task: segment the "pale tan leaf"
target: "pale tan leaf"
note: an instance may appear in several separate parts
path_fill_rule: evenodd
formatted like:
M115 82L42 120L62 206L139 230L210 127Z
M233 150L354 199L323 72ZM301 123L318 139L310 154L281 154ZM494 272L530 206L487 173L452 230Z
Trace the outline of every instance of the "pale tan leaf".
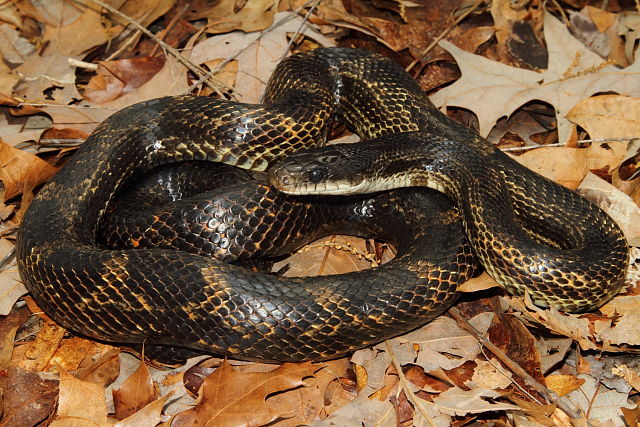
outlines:
M27 293L27 291L22 282L15 262L10 262L0 273L0 315L8 315L17 300L23 295ZM13 250L14 246L5 239L0 239L0 259L5 257Z
M104 426L111 425L107 419L107 409L105 400L104 389L101 385L79 380L65 370L60 370L60 389L58 407L56 417L50 425L55 427L80 426Z
M336 411L324 420L315 422L313 426L320 427L333 427L356 426L396 427L396 414L393 406L388 400L382 401L374 398L370 398L362 392L357 398Z
M584 128L592 139L621 138L635 138L640 137L640 99L619 95L602 95L582 100L577 103L567 114L568 119Z
M515 110L531 100L541 100L555 106L560 142L565 143L569 141L572 133L572 125L566 117L570 109L578 102L600 92L612 92L632 96L640 96L640 87L637 83L640 73L640 60L623 69L608 65L605 60L589 50L570 34L566 27L549 13L545 13L544 22L544 33L549 53L549 68L543 73L520 69L490 60L486 58L463 51L447 41L441 41L440 45L454 56L463 76L455 83L432 96L432 100L439 106L456 106L468 109L477 113L481 135L486 136L499 118L511 115Z
M274 0L254 0L243 2L242 7L238 9L239 2L235 0L222 0L213 4L213 6L193 15L194 18L207 18L209 23L207 27L207 32L214 33L225 33L236 30L240 30L248 33L263 30L271 26L277 7Z
M600 383L597 379L589 375L581 374L577 376L585 382L576 390L568 394L566 397L585 413L589 413L589 420L592 422L597 422L601 423L610 422L615 426L624 426L622 419L622 412L620 408L634 408L635 404L628 401L629 393L627 393L608 388L605 384Z
M500 393L491 390L479 388L473 389L466 391L453 386L436 397L432 400L442 412L452 415L462 415L495 411L501 411L518 410L520 407L511 404L489 401L499 397Z
M239 98L244 102L254 103L259 102L267 82L277 64L287 52L288 45L287 34L298 32L312 38L324 46L332 46L333 42L316 31L300 17L295 17L270 32L261 34L257 32L249 33L238 31L209 38L198 44L192 50L190 59L196 64L200 64L217 59L226 59L231 55L249 46L236 58L238 62L238 71L235 86ZM288 12L277 13L273 22L277 22L291 14Z
M0 52L7 63L16 66L23 63L25 60L35 52L35 47L30 42L19 35L18 31L8 24L2 24L0 27Z

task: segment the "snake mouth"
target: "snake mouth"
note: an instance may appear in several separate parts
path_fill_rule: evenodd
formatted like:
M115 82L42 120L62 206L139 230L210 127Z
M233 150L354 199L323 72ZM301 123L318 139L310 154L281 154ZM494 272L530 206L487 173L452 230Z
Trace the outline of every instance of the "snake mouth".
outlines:
M296 195L344 195L365 193L370 192L368 189L368 182L362 178L353 177L345 178L346 177L339 178L326 167L302 168L295 164L284 164L273 168L269 172L269 179L272 185L284 193Z

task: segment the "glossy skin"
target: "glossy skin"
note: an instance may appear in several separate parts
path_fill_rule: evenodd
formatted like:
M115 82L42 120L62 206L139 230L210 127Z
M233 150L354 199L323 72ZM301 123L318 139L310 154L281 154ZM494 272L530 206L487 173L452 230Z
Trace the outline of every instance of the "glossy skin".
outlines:
M291 194L354 194L414 186L430 187L446 194L454 200L462 214L467 237L488 273L509 292L516 295L528 293L534 303L570 312L583 312L597 308L612 298L623 287L628 261L628 247L622 231L605 212L576 193L539 175L516 162L488 143L470 138L460 139L418 132L388 135L366 144L342 144L306 150L292 155L272 167L270 173L271 182L281 190Z
M450 202L442 196L400 192L358 203L350 222L377 217L384 227L377 226L379 237L397 245L399 254L392 262L366 272L315 278L281 278L253 272L200 255L164 249L107 250L98 241L98 228L115 194L127 179L154 166L188 160L216 161L256 170L265 170L269 163L304 146L324 143L332 116L337 115L365 138L412 130L463 132L443 119L408 75L388 59L366 52L347 49L322 49L290 57L280 64L268 86L263 105L249 105L201 97L186 96L151 100L118 112L101 124L62 170L38 194L24 218L16 246L21 277L39 306L58 323L80 334L112 342L179 346L238 358L271 361L316 360L334 358L420 326L446 310L456 298L456 287L473 273L471 250L463 237L460 221L450 211Z

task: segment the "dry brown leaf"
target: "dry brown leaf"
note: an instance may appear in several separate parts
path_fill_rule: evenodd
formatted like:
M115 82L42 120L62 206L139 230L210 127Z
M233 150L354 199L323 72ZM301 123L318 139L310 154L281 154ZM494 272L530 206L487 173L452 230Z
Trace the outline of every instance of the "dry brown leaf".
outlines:
M60 389L58 403L58 409L54 421L49 425L53 427L76 426L90 425L99 427L113 425L108 421L107 414L107 408L105 399L104 388L100 385L78 379L62 368L60 371Z
M42 371L47 365L58 348L65 333L65 329L52 322L45 322L44 326L40 330L37 335L35 340L30 345L26 352L27 359L22 361L20 366L25 369L37 371Z
M369 398L365 393L360 393L358 397L347 404L338 409L325 419L321 421L316 421L313 425L319 427L367 426L386 427L397 427L396 416L393 405L387 400L383 401L373 398Z
M542 309L534 305L527 294L524 299L513 297L505 297L505 299L511 306L525 317L525 321L531 321L536 322L542 325L546 328L562 336L568 337L576 341L584 350L596 349L599 347L590 339L591 333L591 323L589 319L579 315L562 313L554 308L547 310Z
M234 0L223 0L215 3L212 7L204 9L200 12L191 14L190 19L199 19L206 18L208 21L207 32L214 33L226 33L236 30L240 30L248 33L263 30L271 26L277 7L274 0L256 0L241 2Z
M134 414L155 400L157 396L156 395L153 382L146 364L141 360L138 367L134 373L126 379L119 389L113 389L112 391L115 410L115 416L118 420L122 420Z
M95 343L86 339L78 337L70 337L72 338L62 340L59 346L49 361L49 366L60 366L69 371L75 371L81 363L93 349L95 347Z
M545 13L544 22L544 33L549 53L549 68L543 73L516 68L463 51L449 42L443 41L439 44L453 55L463 75L457 82L432 96L432 100L439 106L455 106L465 108L475 112L478 118L480 134L486 136L499 118L510 115L517 109L531 100L541 100L555 106L560 143L569 142L572 134L572 124L565 118L568 111L579 101L597 93L614 91L618 93L633 96L640 96L640 87L637 83L640 73L640 60L626 68L620 69L607 64L605 60L589 50L570 34L566 27L549 13Z
M589 172L584 179L578 188L578 192L596 204L611 216L622 229L627 240L631 246L640 246L640 208L629 196L597 176Z
M171 56L167 56L163 67L149 80L139 87L112 101L102 104L102 107L109 108L114 112L121 109L139 102L164 96L180 95L186 93L188 88L187 69Z
M581 374L577 377L585 382L577 389L565 396L569 400L584 413L588 413L590 422L602 425L608 425L622 426L624 425L621 421L622 413L621 408L634 408L636 405L628 400L629 395L629 391L624 392L609 388L591 375Z
M74 99L80 99L81 97L75 86L75 68L70 65L67 56L59 53L53 53L46 55L32 55L21 65L15 70L21 76L21 82L16 88L13 94L28 102L37 102L50 103L52 98L62 104L67 104ZM60 97L61 90L66 90L63 97ZM49 93L52 89L53 93Z
M3 183L5 188L5 201L22 193L25 188L32 188L45 182L56 173L58 169L34 155L12 147L0 141L0 179Z
M150 403L135 413L115 424L114 427L127 427L150 426L154 426L163 421L162 412L163 408L167 401L174 393L170 392L165 395Z
M371 267L371 263L366 257L368 253L365 240L346 236L331 236L319 240L307 246L297 253L274 265L274 272L285 266L291 267L283 274L288 277L293 277L340 274L356 271L360 271Z
M82 0L71 2L56 0L50 0L50 6L46 11L52 13L51 20L45 23L44 36L45 46L44 55L54 53L72 57L80 55L99 45L106 43L110 36L105 28L100 8L88 0ZM43 6L42 2L38 2L37 6Z
M293 427L309 423L317 419L320 415L325 405L326 393L328 385L333 381L337 382L339 378L345 376L350 364L347 357L323 363L324 364L316 366L316 370L322 366L322 368L316 371L313 377L305 380L305 387L278 394L268 398L269 405L274 409L282 413L294 413L295 415L284 420L278 422L278 427Z
M24 306L11 311L11 316L4 316L0 317L0 371L8 369L11 365L14 346L14 340L18 329L23 325L30 315L29 309Z
M496 281L489 276L485 271L482 274L476 277L470 279L466 281L456 289L460 292L464 292L467 293L485 290L490 288L499 286Z
M577 103L567 114L568 119L584 128L592 139L623 138L640 138L640 99L619 95L602 95L583 100Z
M612 368L612 374L619 376L625 379L629 385L633 387L636 391L640 391L640 376L638 372L628 366L623 364Z
M112 383L116 380L120 371L119 350L111 348L91 363L82 367L75 372L76 377L82 380L88 381L93 383L100 384L105 387Z
M540 147L513 158L523 165L560 184L576 190L590 170L602 170L613 171L620 163L627 153L627 143L623 141L613 141L606 143L594 143L588 147L582 148L560 147Z
M153 77L162 67L165 61L163 58L149 57L138 57L111 61L100 61L98 66L97 75L92 78L87 85L83 94L84 98L91 102L99 104L113 100L125 93L128 93L141 86Z
M586 381L583 379L581 379L573 375L566 375L557 374L553 375L550 375L545 378L546 386L552 390L556 393L561 397L572 392L580 387Z
M305 385L303 379L314 375L317 367L308 362L299 364L285 363L271 372L255 373L238 373L228 362L224 361L222 365L212 374L206 378L201 388L197 405L193 409L180 413L174 418L172 426L177 427L192 425L222 427L226 426L251 425L261 425L269 423L279 417L286 418L294 416L296 412L288 412L282 413L274 409L266 399L268 395Z
M0 375L0 390L2 390L2 418L0 422L1 426L22 427L30 427L42 424L55 409L58 393L58 381L53 375L39 372L26 371L16 367L10 367Z
M525 8L514 8L511 0L495 0L491 2L491 15L496 29L495 33L499 44L504 46L511 33L511 29L513 22L522 21L526 18L529 18L530 11Z
M27 40L19 35L18 31L8 24L2 24L0 27L0 53L6 62L14 67L22 63L35 52L35 47Z

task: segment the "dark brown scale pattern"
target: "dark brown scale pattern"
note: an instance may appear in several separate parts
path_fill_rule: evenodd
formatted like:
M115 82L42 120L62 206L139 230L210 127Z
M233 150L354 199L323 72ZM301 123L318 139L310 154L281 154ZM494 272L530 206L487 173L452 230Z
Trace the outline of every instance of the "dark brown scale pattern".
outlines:
M392 262L366 272L318 278L282 278L253 272L199 255L163 249L107 250L99 243L97 229L114 195L127 179L154 166L186 160L220 161L249 169L264 170L271 161L304 146L324 143L331 119L337 115L365 137L409 129L434 131L445 127L455 133L463 129L442 122L415 83L394 63L377 55L351 49L322 49L284 59L273 75L261 105L248 105L201 97L184 96L147 101L118 112L101 124L60 172L37 195L24 218L18 238L17 252L20 275L39 306L60 324L83 335L113 342L178 346L241 358L275 361L314 360L332 358L420 326L444 311L456 297L455 288L473 273L471 250L462 236L460 221L442 221L443 216L449 217L450 202L441 196L401 192L362 201L351 209L350 224L378 217L376 235L397 245L399 254ZM372 88L396 97L368 95Z
M438 189L452 198L460 209L468 238L481 262L490 275L512 294L521 295L528 293L534 303L571 312L581 312L597 308L613 297L623 287L628 261L628 245L620 228L605 212L576 193L543 177L521 165L468 130L468 137L461 139L451 138L448 133L438 135L415 132L387 135L366 144L342 144L312 149L289 156L271 169L272 183L286 191L295 194L323 194L329 182L340 183L344 190L330 190L335 194L354 194L359 183L378 183L366 189L388 189L409 186L425 186ZM308 178L311 170L322 170L327 180L313 184Z

